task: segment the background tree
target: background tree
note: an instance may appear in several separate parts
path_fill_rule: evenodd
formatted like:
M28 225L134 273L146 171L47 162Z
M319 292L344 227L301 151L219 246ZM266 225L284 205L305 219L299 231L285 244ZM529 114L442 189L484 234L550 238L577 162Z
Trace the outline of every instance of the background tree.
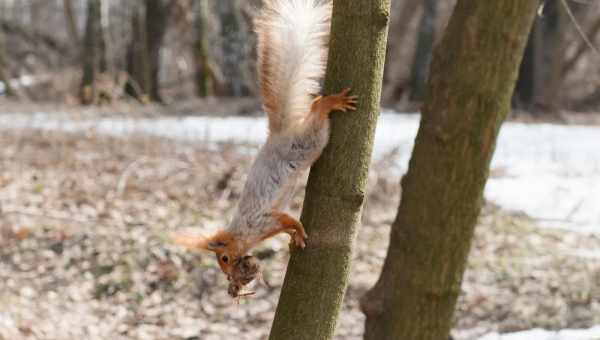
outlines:
M402 181L402 198L392 229L389 249L379 281L364 297L361 305L367 317L365 340L405 339L434 340L447 339L451 328L453 311L460 291L461 282L476 222L481 208L483 192L500 125L510 110L510 102L522 56L537 7L536 1L508 0L487 1L471 0L459 0L457 4L444 37L434 54L428 86L429 93L422 112L422 119L408 170Z
M416 48L411 73L410 87L411 91L411 100L418 101L423 101L426 90L426 81L430 64L435 37L435 23L437 15L437 0L423 0L423 12L419 26Z
M220 19L221 39L223 58L223 65L224 89L225 94L231 96L238 96L247 95L249 92L247 85L247 71L243 69L247 64L247 56L244 43L248 38L247 30L244 26L239 0L217 1L217 7Z
M102 24L102 0L88 0L87 17L82 60L83 64L83 74L80 92L80 99L83 104L90 104L94 102L97 94L96 83L100 74L107 72L106 42Z
M207 25L209 8L207 0L198 0L194 2L195 20L194 19L195 32L195 40L194 47L195 65L196 91L198 96L203 97L214 95L215 77L215 68L214 63L209 52L209 44L208 29Z
M565 36L567 19L562 3L558 1L547 1L544 6L542 15L538 17L529 38L521 67L516 89L516 102L525 109L545 113L555 114L562 105L562 92L563 66L565 58Z
M15 93L11 86L10 81L10 77L7 71L8 70L6 56L5 57L4 34L0 33L0 81L3 85L4 93L8 96L15 96Z
M359 97L359 104L355 112L343 114L333 114L331 139L323 154L311 169L301 219L310 237L306 249L292 253L270 336L270 340L324 340L333 338L337 318L346 288L353 246L362 209L376 123L380 108L380 98L390 5L389 0L354 1L334 0L333 13L327 74L325 82L325 93L334 93L349 85Z
M79 30L77 25L76 16L73 6L73 0L64 0L63 4L65 21L70 40L74 46L78 46L80 39Z
M160 52L163 45L165 35L167 31L170 14L174 4L173 0L146 0L141 4L134 7L131 19L131 25L132 35L127 54L127 70L131 79L126 86L126 92L130 95L143 101L148 99L153 101L164 102L160 92L160 73L161 63Z

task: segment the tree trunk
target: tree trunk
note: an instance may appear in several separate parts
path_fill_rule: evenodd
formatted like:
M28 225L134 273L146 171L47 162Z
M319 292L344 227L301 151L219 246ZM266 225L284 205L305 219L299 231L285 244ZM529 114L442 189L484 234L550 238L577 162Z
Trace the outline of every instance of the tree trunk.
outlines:
M409 28L412 21L421 5L421 0L405 0L401 3L401 7L397 10L398 14L396 16L393 12L390 24L390 32L389 36L394 38L388 40L384 77L383 102L396 100L400 99L405 89L406 81L402 74L402 59L401 52L404 45L404 41L406 37L411 31ZM392 2L392 11L394 11L395 4Z
M529 37L524 54L524 56L520 66L518 78L513 99L514 106L527 110L531 110L533 107L535 97L536 81L536 44L535 33L534 35L535 27Z
M146 41L145 16L140 13L140 8L136 6L132 15L131 23L132 27L132 39L128 47L127 56L127 70L129 77L125 87L125 92L129 95L143 102L148 101L149 95L152 87L151 80L151 74L150 65Z
M168 27L168 23L172 6L169 0L146 0L146 16L145 21L147 48L149 60L151 85L150 97L153 101L162 102L163 100L160 91L160 79L159 75L160 67L160 51L163 45L165 35Z
M214 95L214 74L212 58L209 53L209 47L207 27L208 13L209 8L207 0L198 0L195 4L195 30L196 37L194 46L195 64L196 92L199 97L205 97Z
M354 94L359 96L358 110L354 112L333 114L330 141L323 154L311 169L301 218L309 236L307 247L303 250L292 252L270 336L270 340L324 340L333 338L337 318L346 289L353 246L362 210L376 124L380 108L380 98L389 15L390 0L353 1L334 0L329 57L324 93L334 93L351 85Z
M408 170L402 181L402 197L397 216L392 226L390 246L379 282L362 299L361 306L367 317L365 339L372 340L413 339L426 340L448 339L454 309L458 295L474 229L482 202L482 195L500 126L510 109L510 101L527 38L537 7L537 1L509 0L482 1L478 0L459 0L442 41L434 53L428 85L429 93L422 112L422 119Z
M435 38L435 25L437 14L437 0L424 0L424 8L419 28L416 47L411 75L411 93L410 98L414 101L423 101L426 91L426 81L431 60L433 47Z
M0 83L3 83L3 90L7 97L12 97L16 95L10 84L10 78L8 70L8 65L6 61L5 50L4 34L0 31Z
M82 60L83 62L83 75L80 93L80 97L83 104L92 104L96 99L96 82L99 75L107 71L106 43L104 39L105 37L102 26L102 0L88 0L86 27Z
M538 31L540 42L536 47L540 48L536 54L539 58L537 64L539 68L537 86L539 86L538 95L538 103L536 103L543 112L551 114L557 113L561 105L562 66L564 61L564 31L566 14L560 1L546 1L544 9L544 13L539 22Z
M242 17L239 2L238 0L231 0L227 1L221 1L217 2L221 25L222 50L223 56L223 64L224 90L226 95L237 96L242 96L248 94L247 82L246 75L243 69L247 56L244 44L247 38L242 26Z
M80 40L79 31L77 26L75 13L73 9L73 5L72 0L64 0L63 4L65 20L67 28L68 33L71 41L74 46L79 46Z

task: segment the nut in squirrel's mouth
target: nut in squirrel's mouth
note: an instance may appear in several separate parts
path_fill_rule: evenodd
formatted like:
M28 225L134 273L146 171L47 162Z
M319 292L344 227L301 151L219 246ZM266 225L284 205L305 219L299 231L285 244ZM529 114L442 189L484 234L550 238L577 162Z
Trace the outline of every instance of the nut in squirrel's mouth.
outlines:
M235 260L231 273L228 277L229 282L228 293L232 298L236 298L246 296L253 295L255 292L241 292L242 288L247 285L260 276L260 266L258 261L255 256L246 255Z

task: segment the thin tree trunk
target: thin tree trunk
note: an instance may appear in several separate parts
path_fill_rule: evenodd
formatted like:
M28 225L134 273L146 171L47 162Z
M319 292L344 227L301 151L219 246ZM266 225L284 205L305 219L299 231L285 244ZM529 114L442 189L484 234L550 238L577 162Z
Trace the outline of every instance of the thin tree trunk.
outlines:
M79 30L77 26L75 13L74 13L72 0L64 0L63 3L65 20L67 28L68 33L71 41L74 46L79 46L80 40Z
M586 52L591 50L587 43L582 39L581 40L573 56L566 61L565 62L562 68L562 76L565 77L572 70L573 70L581 58ZM593 23L587 32L586 36L588 37L590 41L594 42L598 34L600 34L600 18Z
M80 93L80 97L83 104L92 104L96 99L96 82L99 75L107 71L106 43L104 39L105 37L102 26L102 0L89 0L88 3L86 25L86 29L84 41L83 56L83 75Z
M402 95L405 83L401 74L401 64L397 61L402 60L400 51L407 36L411 31L409 29L411 23L421 4L421 0L404 0L399 10L396 19L396 14L392 14L392 19L390 23L390 37L393 37L393 41L388 39L384 77L383 100L386 101L398 100Z
M402 197L397 216L393 224L387 257L379 281L362 299L361 306L367 317L365 339L370 340L414 339L425 340L447 340L452 324L452 317L458 295L474 229L482 202L482 195L500 126L510 109L510 101L527 38L537 7L537 1L509 0L482 1L478 0L459 0L442 41L435 50L428 85L429 93L422 112L422 119L408 170L402 181Z
M301 220L306 227L309 237L307 247L301 251L295 251L291 256L270 336L270 340L330 340L334 334L336 322L346 289L353 247L362 210L376 124L380 108L380 99L389 15L390 0L351 1L334 0L329 57L325 88L325 93L335 93L348 86L360 97L357 112L335 113L332 118L332 131L329 144L320 158L311 170Z
M151 70L146 42L145 15L142 16L140 7L136 6L132 15L131 21L132 31L132 39L128 47L127 56L127 71L129 76L125 88L125 92L129 95L143 102L148 101L150 92L152 87L151 80Z
M423 1L424 9L419 27L416 47L411 74L411 92L410 96L411 100L420 102L424 99L426 92L426 83L435 38L435 25L437 14L437 0L427 0Z
M5 49L4 34L0 31L0 81L4 86L4 92L8 97L12 97L16 95L15 91L12 88L10 82L10 78L8 70L8 66L6 60Z
M195 64L196 92L199 97L205 97L214 95L214 71L212 67L213 63L209 51L209 47L207 27L208 13L209 8L207 0L197 0L195 6L195 28L196 40L194 46Z
M168 27L168 23L172 6L171 0L146 0L146 14L145 23L147 48L151 75L151 85L150 96L153 101L162 102L163 100L160 91L160 80L159 73L161 64L160 55L160 51L163 45L165 35Z
M564 59L564 31L566 14L560 1L549 1L545 3L544 14L540 19L539 32L541 43L537 46L541 48L536 55L539 57L537 65L539 68L538 74L539 78L536 85L539 86L538 99L538 104L544 113L555 114L560 109L561 99L562 66Z
M535 39L534 28L529 37L519 71L519 75L516 86L513 98L513 102L515 106L527 110L531 110L533 107L535 97L536 81L536 43L537 39Z
M217 3L221 26L223 61L224 90L226 95L237 96L247 95L249 93L246 85L247 81L243 68L246 57L244 46L244 41L246 40L245 33L242 28L242 18L239 0L230 0L228 1L220 1Z

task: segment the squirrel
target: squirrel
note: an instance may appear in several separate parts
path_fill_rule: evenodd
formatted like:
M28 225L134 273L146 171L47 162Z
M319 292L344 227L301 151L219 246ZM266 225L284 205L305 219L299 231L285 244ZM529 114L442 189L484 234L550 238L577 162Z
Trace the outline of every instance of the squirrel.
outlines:
M257 61L260 93L264 109L268 116L268 138L260 150L250 170L234 216L228 227L219 230L211 236L195 236L183 235L175 236L174 242L190 249L207 250L215 253L220 268L228 277L232 277L235 264L247 254L249 250L264 240L281 233L288 233L296 246L302 249L306 246L307 235L302 223L283 211L291 197L297 180L319 157L328 142L330 131L329 114L333 111L353 111L357 102L357 96L349 96L349 87L338 94L327 96L313 96L321 91L320 82L324 76L327 59L332 6L330 1L316 0L265 0L263 8L255 21L255 30L258 38Z

